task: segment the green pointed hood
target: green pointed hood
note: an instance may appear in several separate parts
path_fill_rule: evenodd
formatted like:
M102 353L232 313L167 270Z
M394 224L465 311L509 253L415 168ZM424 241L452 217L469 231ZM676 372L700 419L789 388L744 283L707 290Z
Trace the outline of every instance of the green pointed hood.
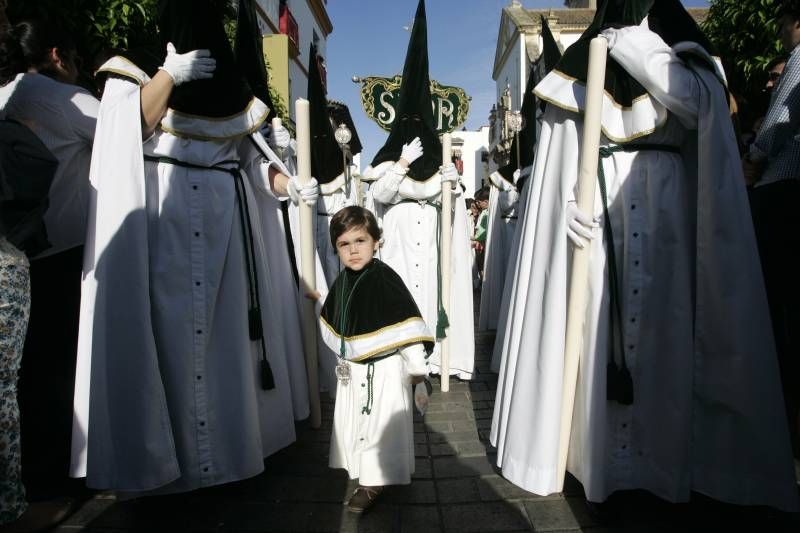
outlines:
M344 172L344 166L341 149L335 139L334 132L329 116L327 100L317 61L317 52L315 47L312 43L309 54L308 81L308 89L307 94L309 102L311 147L311 172L320 184L329 183Z
M646 16L648 29L661 37L667 45L673 46L682 55L681 50L704 59L724 84L724 74L716 70L716 64L709 56L713 51L710 44L679 0L600 0L593 22L576 42L566 50L562 58L551 72L535 88L536 97L552 105L573 113L582 113L585 101L585 90L590 41L606 28L619 28L641 24ZM648 135L665 124L669 116L668 110L648 93L642 85L626 71L614 58L609 56L606 63L604 91L601 115L601 128L605 137L616 143L625 143Z
M611 26L624 26L639 25L647 14L654 0L600 0L593 21L576 42L568 48L554 70L585 84L587 75L590 40L597 37L602 29ZM608 56L605 79L605 90L617 103L625 107L630 107L634 100L647 93L643 86L634 79L612 58Z
M424 0L419 0L404 66L396 117L386 143L377 153L372 163L373 168L384 161L397 161L400 157L402 146L419 136L423 146L424 155L410 165L407 177L419 181L425 181L438 171L442 163L441 144L437 134L431 100L427 40L427 26Z

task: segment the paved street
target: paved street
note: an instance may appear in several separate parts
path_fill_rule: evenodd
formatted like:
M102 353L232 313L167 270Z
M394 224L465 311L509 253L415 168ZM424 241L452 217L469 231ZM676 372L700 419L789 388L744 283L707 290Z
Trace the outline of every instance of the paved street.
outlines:
M452 382L450 393L435 392L425 419L415 419L416 472L411 486L387 488L374 508L363 516L348 513L342 504L354 487L342 470L331 470L326 465L334 404L327 400L323 407L323 426L317 431L301 425L297 443L267 460L264 474L249 480L179 496L155 497L119 502L112 495L98 494L56 532L175 531L423 532L449 531L470 532L494 531L581 532L595 533L752 531L756 532L800 532L800 518L765 509L723 505L698 496L691 504L672 505L640 492L619 494L603 506L590 506L584 499L580 485L569 477L564 493L541 498L521 490L500 477L495 466L495 454L488 441L497 377L488 370L493 335L477 335L476 377L471 383Z

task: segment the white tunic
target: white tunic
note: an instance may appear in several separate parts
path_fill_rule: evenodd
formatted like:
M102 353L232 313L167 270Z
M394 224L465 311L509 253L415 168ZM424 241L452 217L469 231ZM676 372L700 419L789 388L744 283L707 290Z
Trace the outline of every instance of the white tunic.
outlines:
M614 490L645 489L669 501L688 501L692 490L736 504L770 505L789 510L797 509L797 498L766 302L738 157L722 86L707 69L689 69L659 37L643 28L629 28L610 51L668 112L653 134L633 141L682 146L681 154L655 151L616 154L603 160L621 287L624 347L634 386L634 403L626 407L606 400L606 365L608 358L608 301L605 246L599 229L591 245L589 296L567 469L580 480L590 501L604 501ZM513 322L510 326L501 367L491 435L504 476L529 491L545 495L557 490L557 461L569 256L564 212L576 182L581 124L579 115L548 105L537 151L516 269ZM596 195L595 216L601 213L600 194Z
M112 76L106 83L92 163L91 180L96 192L92 204L85 260L75 404L72 475L86 476L88 487L126 491L179 492L254 476L263 470L263 458L295 440L292 394L281 321L270 301L274 292L255 199L267 185L259 178L243 177L252 225L264 335L276 388L265 392L260 385L261 346L248 335L248 291L239 203L230 173L143 161L138 85ZM146 143L144 152L206 167L237 158L238 139L214 142L184 139L162 132Z
M371 364L367 361L360 363L347 362L351 370L351 381L346 385L338 383L329 463L329 467L346 469L351 479L359 479L360 485L373 486L409 484L415 467L415 458L413 436L413 412L414 404L411 393L410 375L426 375L425 354L422 344L418 343L401 349L398 353ZM372 403L369 402L368 372L372 372ZM370 414L362 410L369 404Z
M374 171L378 178L371 187L372 196L382 225L384 242L378 256L400 275L416 302L424 319L431 331L435 332L438 314L438 290L437 273L439 252L437 242L439 227L439 210L430 203L440 203L441 189L438 174L423 183L406 178L401 182L399 191L387 188L387 177L381 177L392 163L387 162L377 166ZM471 379L474 365L474 326L469 235L464 202L454 197L453 206L451 292L448 336L450 340L450 374L462 379ZM433 374L439 372L441 343L437 342L430 360Z

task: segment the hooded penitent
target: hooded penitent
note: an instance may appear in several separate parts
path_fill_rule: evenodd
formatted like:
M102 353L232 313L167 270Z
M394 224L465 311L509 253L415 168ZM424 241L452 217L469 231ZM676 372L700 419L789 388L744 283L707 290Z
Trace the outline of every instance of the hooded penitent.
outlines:
M430 81L428 68L427 27L424 0L420 0L417 8L403 72L396 118L392 125L388 140L378 152L372 163L373 168L384 161L397 161L400 157L403 146L418 136L422 143L424 154L410 165L407 177L419 181L425 181L435 174L442 164L442 148L437 134L431 102Z
M344 172L344 164L342 152L334 136L334 131L329 116L326 96L317 61L317 52L313 43L310 49L309 58L308 97L309 103L311 146L311 172L321 185L329 183Z
M559 107L576 112L583 107L583 98L588 66L589 43L605 28L640 25L646 16L649 28L671 46L678 42L693 42L713 54L710 43L678 0L600 0L594 19L590 25L576 42L568 48L551 73L536 87L535 92L539 98ZM648 134L666 121L666 110L650 96L642 85L633 78L611 57L607 58L605 77L605 94L601 121L604 134L614 142L626 142ZM581 89L573 88L577 84Z
M533 161L534 147L536 140L536 98L534 94L534 88L545 75L551 70L561 57L560 49L555 41L545 18L541 17L543 45L542 53L530 72L520 112L523 118L523 127L518 136L512 141L510 162L498 170L499 177L513 184L513 175L515 170L522 169L531 165ZM518 152L521 161L515 160Z

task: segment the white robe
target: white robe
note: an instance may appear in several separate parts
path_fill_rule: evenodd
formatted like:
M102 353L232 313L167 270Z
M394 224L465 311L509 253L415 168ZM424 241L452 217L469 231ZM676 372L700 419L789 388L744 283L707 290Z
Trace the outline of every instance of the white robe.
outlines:
M441 191L440 177L438 173L425 182L417 182L409 178L403 179L397 192L388 189L382 176L392 163L385 162L372 169L377 179L370 188L377 215L382 224L384 242L378 256L398 273L411 293L431 331L435 332L438 314L438 287L437 283L438 251L437 241L439 210L426 202L440 203ZM470 251L471 250L464 202L456 196L453 201L452 249L449 324L447 335L450 340L450 374L462 379L470 379L474 368L474 327ZM432 373L440 373L440 342L437 342L430 358Z
M347 469L350 479L359 479L360 485L375 486L409 484L415 467L415 454L413 436L413 412L414 404L411 393L410 375L423 375L427 373L424 348L420 342L400 349L398 354L379 360L372 364L374 371L372 378L372 403L369 415L361 410L369 403L367 374L370 365L368 361L360 363L347 362L351 370L351 379L347 385L338 382L329 463L330 467Z
M281 318L271 303L273 290L255 197L270 188L259 176L243 178L252 223L264 335L276 388L265 392L260 385L260 343L251 341L248 334L247 283L239 203L230 173L143 161L140 121L140 91L137 83L111 76L107 82L99 116L90 177L94 189L84 265L73 437L72 476L86 476L89 487L125 491L179 492L254 476L263 470L263 458L295 441L292 392ZM206 166L238 158L236 150L241 139L209 142L179 138L162 131L145 143L144 152ZM264 108L257 101L253 113Z
M519 195L515 189L506 191L500 188L492 181L489 203L489 216L485 252L483 280L481 291L478 326L479 331L495 330L497 328L508 260L511 254L511 247L517 223L516 205ZM503 179L496 176L492 179Z
M797 498L767 306L736 146L722 86L709 70L689 67L654 34L642 28L624 29L611 53L654 97L653 133L639 141L675 145L683 141L680 155L664 152L617 153L603 161L621 285L621 300L626 357L633 377L635 403L627 407L606 400L608 298L602 229L591 243L589 297L567 468L583 485L589 501L603 501L616 490L645 489L669 501L687 501L692 490L735 504L769 505L788 510L797 509ZM582 126L579 115L548 104L534 164L516 268L514 311L500 372L491 436L504 477L537 495L558 491L556 482L569 257L564 206L573 197L578 171L578 146ZM604 132L607 137L635 122L605 122L615 111L605 105ZM582 107L582 87L574 83L572 93ZM602 213L598 192L594 212Z

